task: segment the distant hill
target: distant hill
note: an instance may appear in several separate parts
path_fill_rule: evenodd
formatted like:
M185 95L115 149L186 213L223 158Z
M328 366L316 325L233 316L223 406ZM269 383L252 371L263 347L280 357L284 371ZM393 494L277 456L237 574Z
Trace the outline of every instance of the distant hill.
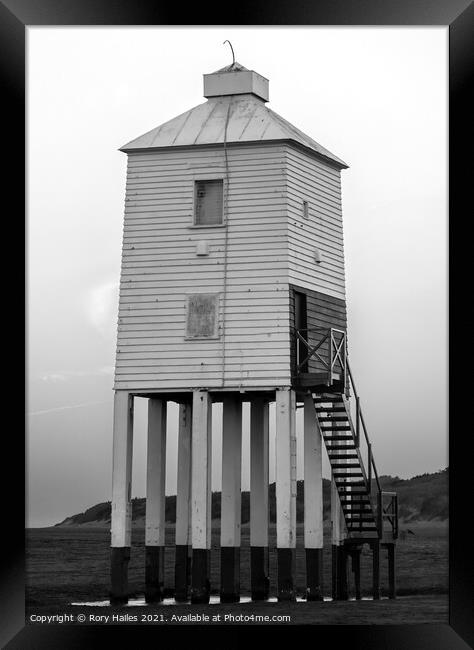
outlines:
M397 491L399 499L399 515L405 522L423 520L427 521L436 520L446 520L448 516L448 468L435 473L419 475L409 479L402 479L390 476L379 476L382 489L389 491ZM105 526L110 525L111 501L95 505L84 512L66 518L55 526L71 526L86 525ZM145 514L145 498L135 498L132 502L132 520L138 525L144 522ZM303 507L304 481L297 481L297 522L303 522ZM166 496L166 522L174 522L176 513L176 495ZM329 517L330 503L330 483L329 479L323 479L323 493L324 515ZM242 523L249 523L250 515L249 492L242 492ZM220 516L221 492L214 492L212 496L212 518L217 520ZM275 523L275 482L269 485L270 521Z

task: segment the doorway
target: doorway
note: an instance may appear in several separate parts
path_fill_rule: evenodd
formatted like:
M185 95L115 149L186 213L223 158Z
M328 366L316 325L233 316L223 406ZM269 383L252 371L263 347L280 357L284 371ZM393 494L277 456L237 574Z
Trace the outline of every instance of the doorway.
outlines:
M294 293L295 315L295 330L304 330L300 333L306 340L308 339L307 326L307 295L301 292L295 291ZM304 343L298 338L297 341L297 358L301 362L307 355L308 350ZM306 362L300 369L299 373L308 373L308 365Z

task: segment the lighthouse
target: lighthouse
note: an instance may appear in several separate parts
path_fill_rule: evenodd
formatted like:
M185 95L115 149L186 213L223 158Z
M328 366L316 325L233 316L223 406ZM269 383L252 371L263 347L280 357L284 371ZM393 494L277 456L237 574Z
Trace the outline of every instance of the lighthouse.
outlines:
M269 598L269 404L275 403L276 544L278 600L295 600L296 496L296 408L304 408L304 535L307 599L317 601L323 598L322 571L323 543L322 450L326 447L332 471L332 596L347 598L347 561L352 558L356 587L360 593L360 552L364 543L372 548L374 597L378 596L380 547L388 548L391 592L394 596L394 551L397 532L396 495L382 492L348 358L341 178L346 163L269 108L269 80L237 63L203 76L204 102L121 147L128 158L114 392L112 514L111 529L111 602L127 602L127 575L131 541L131 476L134 401L140 398L148 400L148 422L145 543L146 552L145 595L148 603L163 599L165 539L165 488L168 403L179 403L175 552L175 600L206 604L210 599L212 404L222 402L222 480L220 533L220 602L238 602L240 594L242 403L250 403L250 566L252 599Z

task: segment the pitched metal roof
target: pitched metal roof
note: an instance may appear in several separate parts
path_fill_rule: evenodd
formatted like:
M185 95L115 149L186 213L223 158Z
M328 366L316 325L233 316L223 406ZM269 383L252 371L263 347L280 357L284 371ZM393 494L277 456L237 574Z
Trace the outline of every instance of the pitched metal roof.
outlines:
M223 143L227 120L227 144L273 141L277 140L292 141L329 160L341 168L348 168L347 164L266 106L264 102L251 94L214 97L161 125L124 145L120 150L126 152L166 147L197 145L205 145Z

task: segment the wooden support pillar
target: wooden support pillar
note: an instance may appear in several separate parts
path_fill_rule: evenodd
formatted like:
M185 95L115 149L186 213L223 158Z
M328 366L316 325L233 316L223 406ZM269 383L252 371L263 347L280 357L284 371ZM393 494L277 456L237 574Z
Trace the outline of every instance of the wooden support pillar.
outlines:
M340 518L340 502L338 493L333 474L331 482L331 527L332 549L332 597L334 600L338 599L339 569L339 547L341 543Z
M331 595L333 600L337 600L338 568L338 556L337 558L338 551L338 547L333 543L331 546Z
M288 389L276 390L276 502L278 577L278 600L295 600L294 580L296 537L296 408L295 391Z
M266 600L269 595L269 575L268 564L269 560L268 547L268 528L269 518L268 495L269 469L269 404L260 398L252 400L250 408L250 534L251 588L252 600Z
M306 596L308 601L323 600L322 571L323 547L323 520L322 436L317 418L312 395L308 393L304 400L304 542L306 558Z
M332 599L343 599L344 595L347 591L347 573L346 566L341 564L347 561L347 555L345 551L341 553L341 548L344 544L345 534L345 524L343 511L341 505L338 491L335 482L334 472L332 473L331 488L331 520L332 542Z
M189 548L191 541L191 463L192 459L191 446L192 414L192 404L181 404L179 408L177 478L176 519L175 564L175 601L184 602L188 600L189 570L190 566L189 555Z
M164 577L165 525L165 490L167 403L163 399L149 398L148 404L147 472L146 489L145 555L146 562L145 571L145 596L146 602L159 602L163 599Z
M354 549L351 554L352 560L352 570L354 575L355 595L356 600L361 599L361 594L360 571L360 567L361 549Z
M132 467L133 431L133 396L125 391L116 391L114 399L113 440L112 497L111 520L111 589L110 598L111 604L119 604L128 602L128 565L130 557L131 535L131 489Z
M221 514L221 576L220 599L222 603L239 602L240 598L240 552L241 530L241 469L242 447L242 404L238 395L224 396L223 405L222 471Z
M372 540L372 550L373 568L372 572L373 584L373 599L376 600L380 599L380 539Z
M210 595L210 583L209 579L211 538L211 466L212 454L212 402L208 391L194 391L193 396L192 423L192 468L191 472L192 482L192 565L191 602L198 604L208 603Z
M340 600L348 600L348 588L347 569L348 555L346 547L343 543L337 547L338 549L338 577L337 598Z
M395 543L387 544L388 560L389 586L389 598L394 599L396 598L396 588L395 565Z

